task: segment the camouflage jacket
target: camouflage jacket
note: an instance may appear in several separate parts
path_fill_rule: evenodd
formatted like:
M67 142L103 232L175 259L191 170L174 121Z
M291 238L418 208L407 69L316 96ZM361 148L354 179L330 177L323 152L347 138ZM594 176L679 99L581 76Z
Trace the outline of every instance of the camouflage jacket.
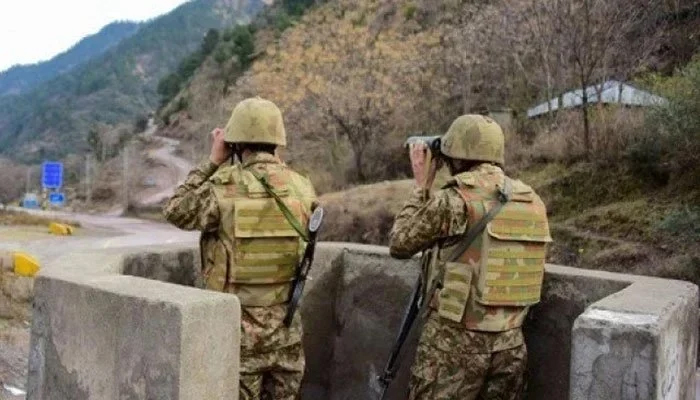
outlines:
M231 286L238 276L232 269L238 266L232 262L236 251L232 230L235 223L232 196L235 198L246 186L238 187L240 178L244 177L243 171L253 171L260 176L276 177L274 185L282 185L290 191L289 195L298 200L307 214L316 196L308 179L292 171L275 156L264 153L255 153L246 158L241 165L227 165L217 169L215 165L206 162L191 172L183 184L178 187L174 195L165 207L164 214L168 221L183 229L203 231L200 245L202 252L202 266L207 289L226 290L241 296L241 304L256 305L251 298L259 295L264 297L269 294L259 293L260 289L269 290L276 289L277 303L284 301L285 296L283 292L289 289L288 285L279 285L275 288L236 284Z
M203 258L202 267L206 270L213 260L208 255L223 247L219 233L219 224L224 223L215 192L217 185L225 185L220 177L228 175L230 170L240 166L226 165L219 167L209 161L205 161L190 172L184 183L180 185L165 206L163 212L167 220L181 229L203 231L200 243ZM242 342L243 352L268 352L276 348L283 348L301 342L301 325L297 320L290 329L281 329L286 308L283 304L269 307L243 307L242 324L243 333ZM245 159L240 168L253 170L264 175L266 170L285 165L275 156L264 153L255 153ZM297 196L302 197L309 208L315 200L315 192L308 179L289 170L292 182L288 182ZM212 285L214 279L207 279L207 289L221 290L221 285ZM223 273L214 273L212 278L223 279ZM216 270L225 270L224 266L218 265ZM230 288L228 292L235 293L235 288Z
M469 226L469 213L464 200L455 189L449 185L433 193L419 188L414 189L411 196L397 216L390 234L390 253L395 258L409 258L418 252L430 249L437 245L441 248L448 248L458 243ZM470 352L488 352L499 351L518 346L524 342L519 328L498 332L486 332L461 325L461 329L471 338L467 341L475 346ZM491 315L511 311L498 307L484 307L471 300L467 311ZM501 168L491 164L484 163L473 168L470 172L503 175ZM523 319L527 310L522 308L512 311L513 316L506 317ZM440 318L444 329L458 327L460 324Z

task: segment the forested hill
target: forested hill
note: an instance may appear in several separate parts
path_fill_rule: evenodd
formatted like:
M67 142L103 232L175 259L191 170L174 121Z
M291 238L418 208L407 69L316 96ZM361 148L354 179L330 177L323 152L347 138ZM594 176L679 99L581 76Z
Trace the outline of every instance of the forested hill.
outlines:
M246 22L265 5L263 0L193 0L182 5L171 12L146 23L134 34L100 56L25 93L0 98L0 154L21 161L37 161L48 157L58 158L69 153L79 152L86 147L87 134L97 123L110 125L133 121L158 107L156 88L159 80L178 66L180 60L201 46L202 39L207 31Z
M96 57L136 32L141 24L133 22L113 22L92 35L85 37L72 47L49 60L27 65L16 65L0 73L0 96L24 92L73 68Z

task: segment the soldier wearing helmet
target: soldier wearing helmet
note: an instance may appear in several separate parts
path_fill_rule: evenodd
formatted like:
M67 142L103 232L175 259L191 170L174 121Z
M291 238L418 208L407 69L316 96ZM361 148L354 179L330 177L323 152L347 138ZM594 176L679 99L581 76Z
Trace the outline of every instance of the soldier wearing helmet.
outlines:
M314 189L308 179L298 174L285 165L276 154L277 146L286 146L286 136L281 112L273 102L259 98L249 98L237 104L224 130L216 128L212 133L213 143L209 159L191 172L163 209L168 221L182 229L202 231L201 247L203 276L207 289L236 294L242 305L241 371L239 396L241 400L278 399L297 399L305 363L302 345L302 330L300 316L296 314L289 327L283 324L295 272L305 244L300 231L305 230L316 198ZM280 206L275 197L285 205Z
M416 185L407 203L397 216L390 237L390 250L393 257L408 258L423 250L423 286L437 288L429 302L429 313L424 325L412 370L409 398L413 400L470 399L519 399L522 394L527 353L521 328L530 306L538 302L541 294L546 244L550 239L545 206L537 194L527 185L504 175L504 135L497 123L488 117L477 115L464 115L455 120L445 135L440 138L439 156L429 163L424 143L410 145L410 157ZM441 190L431 191L432 182L441 163L446 164L453 177Z

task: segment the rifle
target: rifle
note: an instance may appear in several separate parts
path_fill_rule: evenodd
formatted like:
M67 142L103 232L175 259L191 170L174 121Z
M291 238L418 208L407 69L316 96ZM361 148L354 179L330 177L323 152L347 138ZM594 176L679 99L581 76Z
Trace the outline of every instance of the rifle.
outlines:
M302 295L309 271L312 265L314 256L315 248L317 241L317 235L323 220L324 212L323 208L319 206L314 209L311 216L308 228L308 242L303 256L297 269L293 283L286 315L284 319L285 326L290 327L295 313Z
M436 276L432 280L424 296L420 296L423 284L423 275L427 270L427 265L423 265L422 271L411 297L411 301L404 315L400 329L385 368L383 374L377 377L379 384L378 392L380 400L385 400L388 388L395 377L400 365L399 355L411 331L421 324L417 323L424 321L430 310L429 305L438 290L442 288L445 269L440 267ZM503 186L498 186L498 203L475 225L464 233L463 239L448 258L448 262L454 262L468 249L471 244L511 198L511 182L507 177ZM424 262L430 263L431 257L424 257Z
M415 322L420 319L419 316L424 309L422 306L424 304L422 296L423 288L423 276L422 272L419 276L412 292L409 304L403 315L399 332L394 343L388 360L381 375L377 376L376 379L379 384L377 388L376 384L372 385L379 396L379 399L384 400L389 386L395 377L400 366L398 359L404 344L412 331L417 324Z

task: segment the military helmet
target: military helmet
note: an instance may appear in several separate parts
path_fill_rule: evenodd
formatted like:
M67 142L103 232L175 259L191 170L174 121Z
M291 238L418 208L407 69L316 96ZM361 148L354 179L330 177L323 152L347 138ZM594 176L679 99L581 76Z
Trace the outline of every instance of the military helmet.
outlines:
M245 99L236 105L225 128L225 141L229 143L239 143L243 142L252 143L264 143L273 144L279 146L286 146L286 134L283 121L282 114L278 107L273 102L258 97Z
M504 165L504 135L500 126L493 119L481 115L469 114L461 116L454 121L446 134L442 137L441 144L441 153L448 157L456 159L480 161L492 162Z

